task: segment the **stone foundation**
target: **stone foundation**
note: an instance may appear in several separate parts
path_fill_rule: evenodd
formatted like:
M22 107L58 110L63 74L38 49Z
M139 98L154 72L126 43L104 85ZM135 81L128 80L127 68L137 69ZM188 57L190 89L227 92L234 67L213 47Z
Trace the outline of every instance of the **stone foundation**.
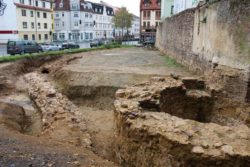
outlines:
M58 92L57 91L54 86L50 83L46 77L37 73L31 73L25 75L25 80L27 81L29 94L30 96L41 113L42 117L43 130L41 136L49 136L56 139L64 141L71 141L90 148L91 141L90 140L90 136L87 131L86 123L81 113L77 107L65 96Z
M170 78L154 78L149 82L137 85L136 86L118 90L116 94L115 109L116 133L115 132L116 143L116 147L115 151L121 165L126 166L142 166L146 167L155 166L161 166L174 167L183 166L187 167L196 166L202 167L213 166L233 167L248 166L250 162L250 131L247 126L241 125L232 127L218 125L220 124L210 123L212 110L208 108L213 107L212 99L209 94L203 90L193 89L187 89L183 81L174 79Z

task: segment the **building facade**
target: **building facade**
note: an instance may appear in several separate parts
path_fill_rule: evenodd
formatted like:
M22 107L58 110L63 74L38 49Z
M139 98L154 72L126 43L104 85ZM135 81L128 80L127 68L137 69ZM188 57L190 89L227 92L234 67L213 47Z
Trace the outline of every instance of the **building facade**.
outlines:
M192 8L197 6L200 1L203 1L201 0L174 0L174 14L180 13L181 12L187 9Z
M133 15L132 26L131 26L129 34L133 36L134 36L135 39L139 39L140 37L140 17L139 17L135 15Z
M51 41L52 37L53 27L53 13L51 1L47 0L0 0L1 2L2 12L0 12L0 43L5 43L9 40L31 40L39 42L44 42ZM3 9L4 5L4 11Z
M108 38L113 37L113 26L112 19L114 15L113 8L101 3L94 3L89 1L79 0L57 0L55 4L55 10L54 14L55 24L54 40L58 40L81 41L88 41L93 39Z
M140 5L140 19L141 17L140 26L140 36L141 40L144 40L148 38L155 39L156 33L156 28L159 24L161 20L161 0L141 0Z
M97 38L113 38L114 36L114 25L112 21L112 20L114 16L114 12L113 8L104 3L96 4L98 3L92 3L92 5L94 16L94 32L95 30L94 37Z
M167 17L171 17L174 13L174 0L162 0L161 5L161 20L163 20Z

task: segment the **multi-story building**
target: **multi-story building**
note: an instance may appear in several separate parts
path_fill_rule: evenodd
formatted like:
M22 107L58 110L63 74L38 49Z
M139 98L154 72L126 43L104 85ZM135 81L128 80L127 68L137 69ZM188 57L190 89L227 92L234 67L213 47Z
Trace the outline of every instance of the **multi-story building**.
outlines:
M181 12L187 9L192 8L197 6L200 1L203 1L201 0L174 0L174 14L180 13Z
M50 41L53 30L53 14L52 5L50 0L2 0L1 7L4 3L4 10L2 10L0 17L0 42L5 43L10 39L14 39L33 40L39 42L43 42Z
M94 38L94 15L92 5L92 3L90 2L85 1L85 2L81 4L81 19L82 21L81 26L82 24L81 31L82 29L84 33L81 35L81 39L88 40L90 40Z
M104 4L94 3L89 1L79 0L57 0L55 4L54 21L55 19L55 32L53 36L55 40L64 40L83 41L90 40L96 38L109 38L113 37L113 26L112 19L114 15L113 8L108 6Z
M140 5L140 16L141 19L140 26L141 24L140 33L141 40L145 40L146 38L150 38L155 39L156 32L156 28L159 24L161 20L161 0L141 0Z
M174 13L174 0L162 0L161 5L161 20L163 20L167 17L171 17Z
M114 26L112 20L114 16L114 12L113 8L109 6L105 3L103 3L101 2L100 4L96 3L92 3L92 6L94 14L94 37L97 38L111 38L115 35L113 35L114 30Z
M133 15L132 26L131 26L129 34L133 36L135 37L133 38L139 39L140 37L140 17L139 17L135 15Z

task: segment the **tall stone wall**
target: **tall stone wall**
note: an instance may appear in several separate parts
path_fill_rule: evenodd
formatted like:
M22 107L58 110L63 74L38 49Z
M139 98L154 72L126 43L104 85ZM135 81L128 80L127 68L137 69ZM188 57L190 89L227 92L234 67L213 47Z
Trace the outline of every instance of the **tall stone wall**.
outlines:
M194 26L194 17L195 9L189 9L179 14L169 18L166 18L164 22L159 26L158 27L156 41L156 45L160 50L165 52L177 58L181 63L188 64L188 59L186 59L187 54L191 53L192 51L193 32Z
M210 89L218 96L229 98L241 102L245 102L250 100L249 72L250 58L250 30L249 26L250 18L250 0L244 0L240 1L236 0L224 0L214 1L210 0L209 2L201 5L194 9L190 9L166 19L158 28L156 46L163 52L177 59L177 61L187 66L191 69L204 74L207 81L210 85Z

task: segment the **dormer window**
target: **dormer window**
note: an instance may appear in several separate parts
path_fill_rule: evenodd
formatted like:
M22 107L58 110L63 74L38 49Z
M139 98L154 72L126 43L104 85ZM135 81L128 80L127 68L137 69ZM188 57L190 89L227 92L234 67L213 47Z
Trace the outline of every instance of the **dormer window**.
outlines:
M159 6L161 6L161 0L157 0L158 7Z
M151 0L144 0L144 6L147 7L151 5Z
M63 8L63 4L62 1L59 5L60 8Z

